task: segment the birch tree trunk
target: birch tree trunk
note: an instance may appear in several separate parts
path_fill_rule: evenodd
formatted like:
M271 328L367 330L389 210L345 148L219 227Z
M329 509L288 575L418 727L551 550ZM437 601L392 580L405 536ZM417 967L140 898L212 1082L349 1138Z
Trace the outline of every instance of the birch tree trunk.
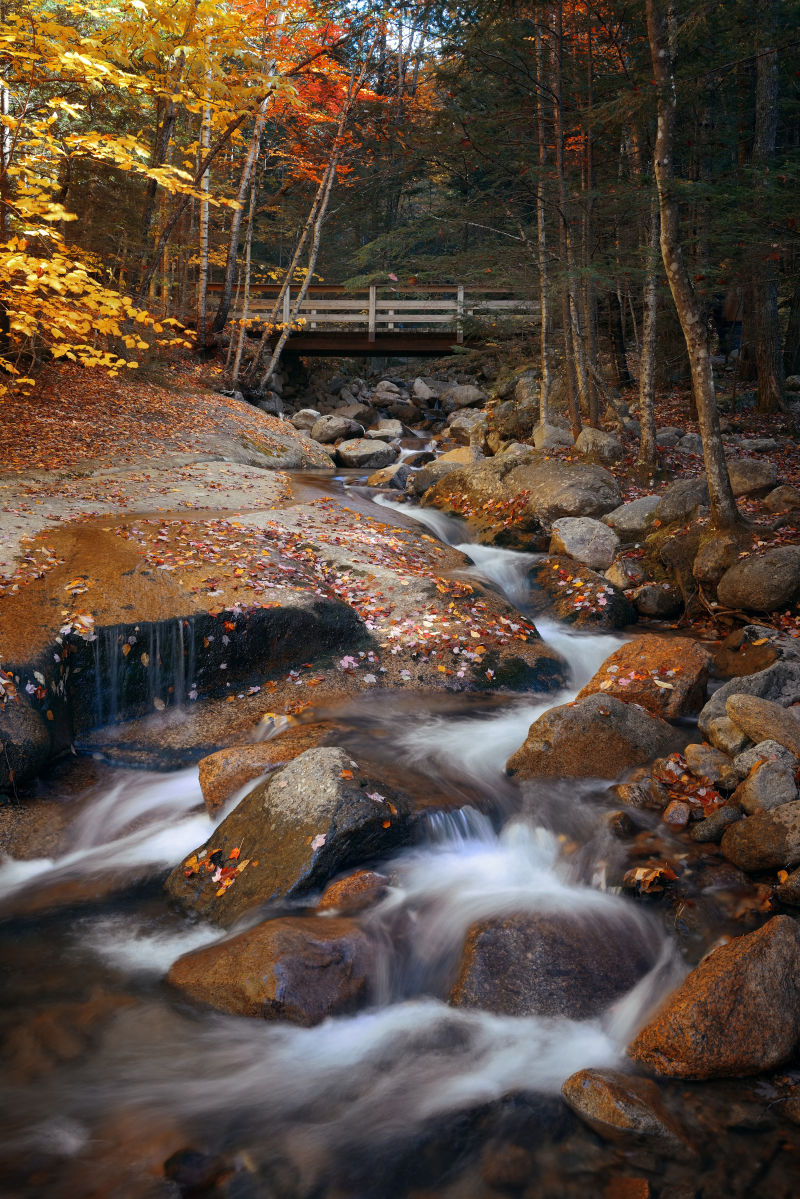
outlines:
M660 243L665 269L688 351L693 389L703 447L713 525L719 529L733 527L740 519L731 487L723 450L707 334L700 307L691 284L680 240L678 202L674 192L674 140L677 111L677 99L674 73L677 20L675 0L646 0L648 34L658 98L658 119L654 163L661 220Z
M237 345L232 374L232 385L235 389L238 382L249 315L253 229L254 223L256 187L254 181L251 187L245 255L243 304Z
M197 332L196 343L198 350L203 351L206 346L207 304L209 265L209 213L210 167L207 167L200 180L201 197L199 211L199 265L197 299ZM204 160L210 147L211 129L211 113L209 104L204 104L199 143L199 153L200 161Z

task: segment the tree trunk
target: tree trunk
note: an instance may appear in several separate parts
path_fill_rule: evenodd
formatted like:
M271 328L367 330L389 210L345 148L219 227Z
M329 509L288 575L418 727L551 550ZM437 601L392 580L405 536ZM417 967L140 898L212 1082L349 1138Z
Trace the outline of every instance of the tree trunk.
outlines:
M199 216L199 263L197 305L197 330L196 343L198 350L203 351L206 346L207 301L209 270L209 212L210 168L207 168L200 180L201 198ZM199 157L202 162L207 155L210 143L211 125L211 116L210 105L204 105L199 144Z
M756 248L756 260L753 265L752 282L754 346L757 372L758 408L763 413L785 408L785 394L777 288L776 265L771 244L764 243ZM763 199L769 188L769 173L775 150L778 103L778 54L774 43L777 21L777 0L758 0L759 32L767 42L767 46L758 53L756 61L756 113L752 159L756 172L757 206L762 209L761 220L768 220Z
M654 191L650 212L647 269L643 293L643 321L639 379L639 411L641 430L638 462L654 468L657 461L655 406L655 369L657 313L657 291L659 248L659 209L657 196Z
M800 374L800 276L796 273L784 343L784 352L783 361L785 377Z
M238 383L245 338L247 334L247 323L249 316L253 231L254 223L256 186L254 180L251 186L245 256L243 304L237 345L232 374L232 385L235 389Z
M561 308L566 376L572 433L577 438L581 428L580 401L586 398L586 386L579 392L576 382L577 351L574 342L573 314L577 315L574 300L570 293L574 280L571 268L571 241L568 230L568 211L564 156L562 76L563 26L563 0L556 0L553 10L552 25L552 58L553 72L552 87L559 214L559 237L562 264L565 274L561 289Z
M545 126L544 101L545 79L541 27L537 25L535 39L537 94L537 120L539 173L537 183L537 223L540 311L540 350L541 362L539 418L541 424L549 424L549 399L550 387L549 342L550 327L549 310L549 288L545 210L545 178L547 166L547 146Z
M646 0L648 34L658 98L658 122L654 158L661 222L660 243L665 269L688 351L694 395L703 446L713 525L718 529L731 527L738 523L739 517L728 474L721 437L707 333L699 304L692 288L680 240L678 202L674 192L674 148L677 102L674 73L677 20L675 0Z

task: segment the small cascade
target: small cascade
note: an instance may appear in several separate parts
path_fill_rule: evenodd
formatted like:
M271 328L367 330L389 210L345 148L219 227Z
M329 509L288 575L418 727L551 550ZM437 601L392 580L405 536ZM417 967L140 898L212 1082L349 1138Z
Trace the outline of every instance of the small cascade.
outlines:
M98 629L90 650L92 663L87 662L87 650L80 656L77 670L72 675L70 686L77 709L77 726L83 728L112 724L161 708L185 703L193 686L196 667L197 639L201 634L194 616L133 626L117 625ZM91 676L91 701L86 684Z

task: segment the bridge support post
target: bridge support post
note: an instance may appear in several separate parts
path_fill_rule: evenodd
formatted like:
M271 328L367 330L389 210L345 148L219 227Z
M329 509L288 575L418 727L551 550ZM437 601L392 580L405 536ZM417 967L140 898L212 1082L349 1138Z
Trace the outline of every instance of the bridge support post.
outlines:
M283 310L282 319L284 324L289 325L291 314L291 287L287 286L284 296L283 303Z
M377 289L375 285L371 285L369 289L368 326L368 340L374 343L376 336L376 293Z
M457 313L457 343L462 344L464 340L463 318L464 316L464 284L459 284L457 290L457 299L456 303Z

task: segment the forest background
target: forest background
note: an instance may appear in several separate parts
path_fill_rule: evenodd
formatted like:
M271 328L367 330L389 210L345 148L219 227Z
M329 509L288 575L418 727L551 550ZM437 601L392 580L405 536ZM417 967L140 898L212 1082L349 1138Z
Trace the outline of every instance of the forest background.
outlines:
M502 288L539 301L542 320L524 330L498 328L492 335L512 354L541 360L543 411L555 375L566 389L572 424L597 424L614 389L638 380L642 409L642 457L655 455L647 413L657 386L691 375L702 431L715 412L710 350L736 355L738 382L753 382L761 412L785 407L785 378L800 371L800 252L797 205L800 146L797 52L800 0L712 3L635 0L452 3L412 0L386 8L363 3L127 0L120 4L2 1L0 15L0 388L33 390L39 366L58 357L120 373L155 355L228 346L228 368L249 395L268 384L272 358L268 339L248 339L230 320L231 305L260 283L292 284L297 298L313 277L357 287L374 282L411 286L454 281ZM723 524L726 498L712 479L712 509Z

